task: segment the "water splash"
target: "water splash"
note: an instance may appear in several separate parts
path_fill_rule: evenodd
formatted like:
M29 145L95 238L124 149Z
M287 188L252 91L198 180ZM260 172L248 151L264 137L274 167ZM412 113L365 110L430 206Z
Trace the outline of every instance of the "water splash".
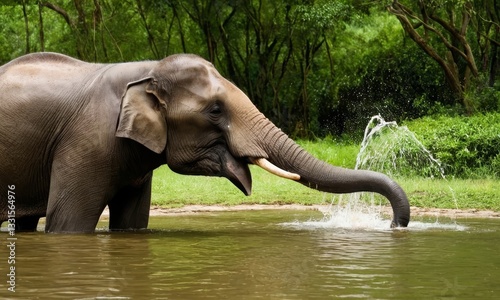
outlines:
M430 178L440 177L445 180L444 170L439 160L435 159L431 153L406 126L400 126L395 122L386 122L379 114L371 118L365 129L364 136L356 161L355 169L362 169L373 170L384 173L391 177L404 176L416 176Z
M386 122L379 114L371 118L366 127L363 140L356 161L355 169L373 170L384 173L391 177L406 176L428 178L432 179L437 178L446 179L442 165L406 126L398 126L396 122ZM355 193L344 195L334 195L329 209L324 212L324 218L320 221L313 221L301 223L304 227L323 228L333 228L371 230L388 230L390 222L389 216L384 216L382 203L386 203L387 199L373 193ZM456 224L442 224L437 221L429 223L410 221L409 229L422 230L439 228L449 230L464 230L464 227ZM454 199L454 192L450 187L450 192Z
M390 222L386 219L384 219L378 208L374 206L362 205L358 202L350 203L348 202L345 206L335 205L337 206L332 206L330 210L323 212L324 216L322 220L318 221L313 221L303 222L303 226L307 228L332 228L358 230L388 230Z
M379 213L347 212L343 211L335 214L330 218L326 217L321 220L313 220L302 222L297 221L293 222L282 223L281 225L294 228L300 230L331 229L342 230L367 231L391 231L395 229L388 228L389 220L383 218ZM440 223L437 219L433 222L413 221L412 220L408 228L400 228L395 230L415 231L439 230L464 231L468 229L468 227L455 222L447 223Z

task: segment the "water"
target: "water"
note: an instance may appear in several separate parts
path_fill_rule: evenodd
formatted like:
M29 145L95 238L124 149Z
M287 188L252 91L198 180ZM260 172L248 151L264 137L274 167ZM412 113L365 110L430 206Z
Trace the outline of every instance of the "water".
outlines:
M442 166L439 160L435 159L431 153L406 126L398 126L396 122L387 122L379 114L371 118L366 127L363 140L356 161L355 169L375 170L386 174L391 177L406 176L418 176L428 178L436 178L445 179L445 174Z
M405 230L389 230L386 222L382 229L321 228L310 224L322 220L322 213L312 211L243 211L234 212L205 213L196 215L151 217L150 230L133 233L110 233L100 228L97 233L76 235L33 233L18 233L16 294L7 293L5 279L0 280L0 298L5 299L321 299L340 298L389 299L497 299L500 294L500 219L465 219L460 221L466 229L409 227ZM7 251L3 245L0 249L0 272L5 273ZM433 224L430 219L417 219L410 224ZM453 226L453 222L442 217L441 224ZM7 233L1 232L0 239L5 244ZM98 224L99 228L108 227L105 221Z
M381 172L393 178L404 176L421 177L431 179L446 179L443 168L439 160L435 159L431 153L406 126L398 126L396 122L387 122L380 115L372 116L365 129L364 137L361 143L360 150L357 156L355 169L371 170ZM332 196L332 203L337 202L337 205L331 205L331 209L325 212L325 217L321 222L312 224L319 227L328 228L347 228L358 229L373 228L377 229L386 228L388 221L382 215L382 204L388 201L382 197L376 198L374 193L354 193L352 194ZM439 223L436 219L432 224L413 224L409 226L425 228L429 226L439 227ZM459 208L454 193L450 186L449 193L455 202L455 207ZM453 229L461 229L460 225L455 223Z
M353 230L376 231L393 230L389 228L390 220L383 217L379 210L375 209L371 212L362 211L348 208L338 208L338 209L324 213L324 218L317 220L311 220L303 222L292 222L286 223L287 225L294 226L298 228L321 229L344 229ZM395 230L409 230L416 231L433 229L442 230L450 230L463 231L469 228L465 225L457 223L456 219L446 218L449 223L442 223L435 219L428 218L423 221L418 221L412 220L408 228L398 228Z

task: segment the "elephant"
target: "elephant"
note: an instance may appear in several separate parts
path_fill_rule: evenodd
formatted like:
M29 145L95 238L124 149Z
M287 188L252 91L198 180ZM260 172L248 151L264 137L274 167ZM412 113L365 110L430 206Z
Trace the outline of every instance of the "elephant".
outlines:
M410 207L406 194L396 182L382 173L337 167L313 157L262 114L244 92L222 76L210 62L194 54L175 54L158 61L145 61L104 64L84 62L62 54L44 52L25 55L11 61L0 67L0 223L8 220L12 213L7 194L15 193L15 230L36 231L40 217L46 217L45 232L65 233L80 232L93 232L105 207L109 208L109 230L139 229L148 227L153 169L166 164L174 172L187 175L219 176L227 178L246 195L251 194L252 182L249 165L254 164L274 174L300 183L314 189L332 193L373 192L381 194L389 200L393 210L392 227L407 227L410 217Z

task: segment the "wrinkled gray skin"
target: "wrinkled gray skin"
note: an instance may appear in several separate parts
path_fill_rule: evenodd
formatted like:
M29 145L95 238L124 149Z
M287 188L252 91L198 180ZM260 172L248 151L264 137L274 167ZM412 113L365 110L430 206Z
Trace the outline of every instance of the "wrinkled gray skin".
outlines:
M226 177L247 195L251 193L251 178L248 164L252 159L264 158L281 169L300 175L300 183L312 188L334 193L347 193L365 191L380 193L389 199L394 213L393 226L407 226L410 216L409 203L403 190L385 175L370 171L351 170L332 166L311 156L261 114L244 93L220 75L210 63L194 55L176 55L157 61L110 64L91 64L53 53L37 53L18 58L0 68L0 222L7 221L7 185L15 185L16 230L35 230L40 217L46 216L46 232L93 232L105 205L110 207L110 230L147 228L149 215L152 170L163 164L168 164L171 169L182 174L216 176Z

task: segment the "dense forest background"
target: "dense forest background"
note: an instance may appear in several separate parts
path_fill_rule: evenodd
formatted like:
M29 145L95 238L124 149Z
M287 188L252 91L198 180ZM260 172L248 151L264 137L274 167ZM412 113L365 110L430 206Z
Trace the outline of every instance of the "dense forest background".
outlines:
M382 114L386 119L400 121L434 114L471 115L500 109L500 0L404 0L399 1L377 0L204 0L68 0L0 0L0 65L26 53L42 51L60 52L86 61L104 63L153 59L157 60L174 53L188 52L197 54L213 62L220 72L241 88L268 117L286 132L294 137L337 136L359 132L373 114Z

